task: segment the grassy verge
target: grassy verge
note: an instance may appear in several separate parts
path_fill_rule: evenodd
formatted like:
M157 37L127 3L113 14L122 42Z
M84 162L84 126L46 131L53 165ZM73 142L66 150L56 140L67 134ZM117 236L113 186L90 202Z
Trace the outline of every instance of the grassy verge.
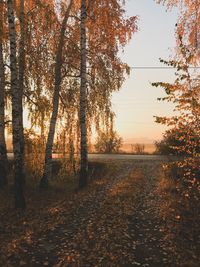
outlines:
M54 209L58 206L63 202L68 201L78 192L78 175L66 174L58 171L61 166L57 161L56 165L58 169L55 171L54 169L54 176L50 183L48 190L39 190L39 176L37 179L32 176L29 176L29 173L26 173L25 195L27 203L27 210L23 213L14 210L14 183L13 178L11 173L9 176L9 180L7 186L1 190L0 195L0 234L4 234L4 238L15 235L15 231L11 231L16 228L16 235L18 235L34 225L38 226L43 219L45 220L45 218L49 211ZM89 164L89 182L92 183L96 180L100 179L106 175L109 171L108 165L104 163L93 162ZM1 238L3 235L0 235L0 243L3 242Z
M185 192L185 187L181 180L181 177L177 178L177 170L174 166L170 171L165 172L161 171L160 174L160 178L157 187L157 192L161 197L160 205L159 209L160 215L162 219L165 222L166 228L162 230L165 231L166 238L171 244L171 250L174 251L176 250L178 256L177 261L180 264L177 266L194 267L199 266L200 258L199 259L200 243L200 233L199 229L200 213L200 204L198 199L192 197Z

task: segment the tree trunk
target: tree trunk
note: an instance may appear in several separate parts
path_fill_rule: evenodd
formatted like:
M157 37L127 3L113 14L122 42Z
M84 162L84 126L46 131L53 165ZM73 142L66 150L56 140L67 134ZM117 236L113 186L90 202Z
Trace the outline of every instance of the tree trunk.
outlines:
M5 138L5 71L4 67L3 50L3 1L0 1L0 188L7 184L7 176L8 162L6 145Z
M16 36L15 21L13 7L13 0L7 0L8 16L9 35L10 47L10 59L11 79L11 83L12 105L12 127L13 141L14 163L14 171L15 187L14 185L15 191L15 207L24 209L26 205L23 191L24 183L24 179L23 166L22 161L23 159L21 151L21 140L20 142L21 124L20 126L21 121L20 116L21 112L19 104L19 100L20 94L18 76L17 68L16 45Z
M81 3L81 23L80 28L81 42L81 66L80 73L81 77L80 94L80 130L81 138L80 136L81 142L80 146L81 152L81 164L80 168L79 187L81 188L86 186L87 185L88 167L88 161L87 140L87 132L86 121L87 101L87 97L86 92L87 88L86 81L87 83L86 72L86 30L85 21L87 17L86 1L82 0Z
M19 106L20 112L19 116L20 120L20 143L22 156L23 160L22 164L24 164L24 140L23 121L23 100L24 86L24 82L25 62L25 24L24 5L24 0L20 0L20 14L19 18L20 22L20 33L19 52L19 61L18 59L19 65Z
M53 108L50 122L50 126L46 145L45 156L45 163L43 175L40 182L40 187L43 188L47 188L48 186L49 179L51 178L52 172L52 153L53 143L55 132L57 117L59 105L59 96L61 81L62 80L61 76L62 60L63 54L63 50L65 35L66 27L70 12L72 6L73 0L71 0L67 9L62 23L59 41L56 55L55 76L54 92L53 97Z

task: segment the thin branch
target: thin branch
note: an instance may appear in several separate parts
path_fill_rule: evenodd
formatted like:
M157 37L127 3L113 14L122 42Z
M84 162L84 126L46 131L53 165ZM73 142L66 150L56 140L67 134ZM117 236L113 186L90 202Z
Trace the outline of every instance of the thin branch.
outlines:
M79 21L81 21L81 20L78 16L74 15L70 15L69 18L73 18Z
M37 102L36 102L30 98L30 96L24 92L23 95L31 102L36 106L38 106Z

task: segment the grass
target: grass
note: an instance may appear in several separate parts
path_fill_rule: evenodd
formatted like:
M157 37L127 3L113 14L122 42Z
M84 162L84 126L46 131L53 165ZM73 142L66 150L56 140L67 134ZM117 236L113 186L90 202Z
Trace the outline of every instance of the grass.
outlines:
M51 202L55 202L59 195L59 199L68 197L78 191L78 174L74 174L68 170L65 171L63 168L62 161L57 160L53 162L52 170L53 176L50 182L48 190L42 192L39 188L40 177L34 175L26 168L25 178L26 177L25 193L27 201L28 207L36 205L38 208L38 205L44 207L47 205L51 205ZM0 211L7 209L11 210L13 206L14 184L13 175L11 170L8 177L8 185L1 190L0 199ZM103 177L108 171L108 167L106 163L96 162L89 162L88 171L88 176L89 182ZM10 161L10 165L9 169L12 170L13 161Z
M33 236L45 231L54 229L55 225L63 222L63 213L71 212L75 202L80 200L82 195L87 195L92 187L98 186L97 180L98 182L108 174L114 171L114 169L109 169L106 163L93 162L89 164L89 173L90 185L83 190L79 191L78 188L78 175L74 175L56 176L54 171L54 177L51 182L48 190L40 190L38 184L38 179L32 178L26 179L25 194L27 205L27 209L23 212L14 209L14 189L12 176L10 173L8 185L0 192L0 215L1 219L0 224L0 238L1 248L6 251L0 253L1 255L13 254L18 245L16 245L24 242L31 243ZM57 169L56 171L57 175L60 175L61 165L60 163L56 162Z
M200 208L199 198L198 200L187 194L184 186L181 179L180 173L176 167L172 164L172 168L164 171L165 172L161 171L160 175L160 179L157 186L157 194L162 195L162 201L160 202L159 213L160 216L167 226L166 231L166 235L168 238L169 243L173 244L171 249L174 249L174 243L177 250L179 250L177 253L183 256L179 260L180 266L193 267L199 266L199 262L197 257L200 246L198 241L200 236L199 230L200 212L199 214ZM187 255L187 258L184 256Z

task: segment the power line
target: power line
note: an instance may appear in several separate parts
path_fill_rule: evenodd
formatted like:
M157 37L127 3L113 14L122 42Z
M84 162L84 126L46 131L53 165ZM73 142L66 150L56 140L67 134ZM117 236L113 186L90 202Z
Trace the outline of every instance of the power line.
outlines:
M166 67L152 66L133 66L129 68L134 69L172 69L173 70L177 68L172 67ZM189 67L189 69L200 69L200 67Z

